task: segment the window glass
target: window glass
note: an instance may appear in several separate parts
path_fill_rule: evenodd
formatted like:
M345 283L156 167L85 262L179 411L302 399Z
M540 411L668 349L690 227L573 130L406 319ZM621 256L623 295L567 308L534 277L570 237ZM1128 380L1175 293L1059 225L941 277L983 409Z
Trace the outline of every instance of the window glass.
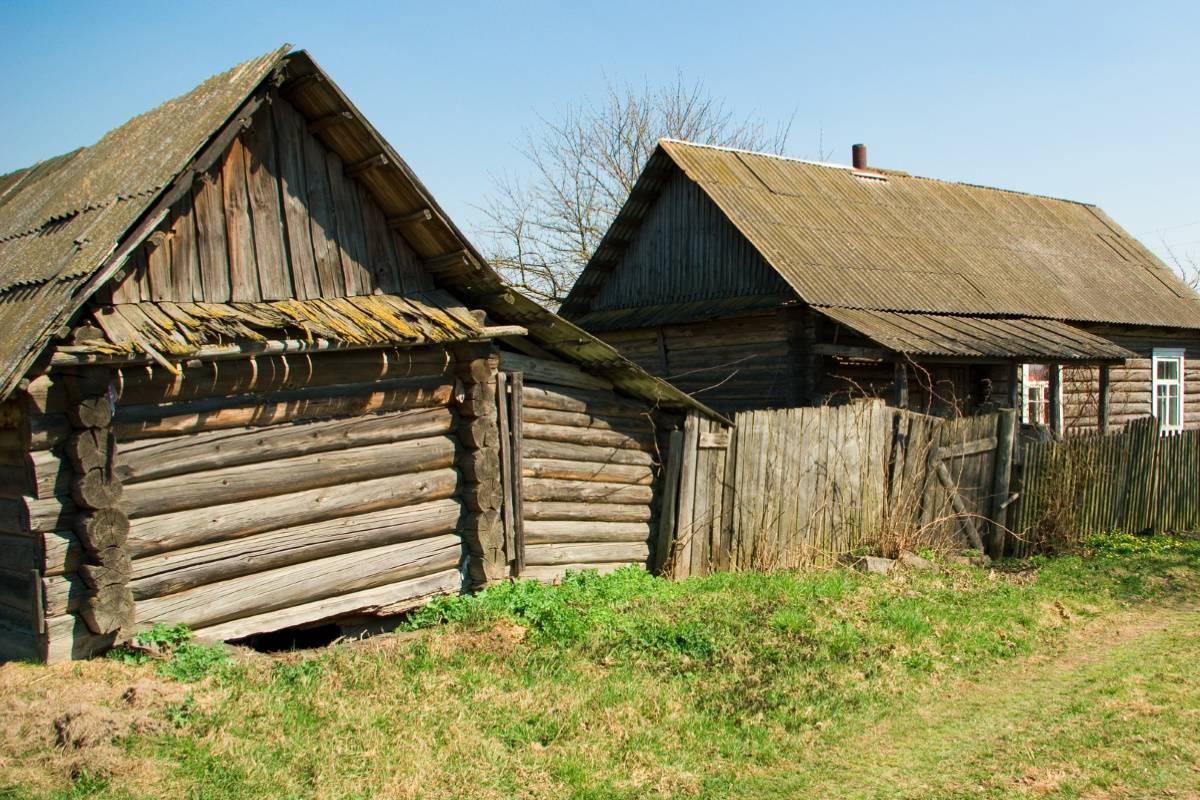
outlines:
M1156 350L1153 355L1153 399L1152 413L1159 419L1164 430L1182 430L1184 415L1183 407L1184 397L1183 385L1184 365L1182 351L1176 350L1164 351Z

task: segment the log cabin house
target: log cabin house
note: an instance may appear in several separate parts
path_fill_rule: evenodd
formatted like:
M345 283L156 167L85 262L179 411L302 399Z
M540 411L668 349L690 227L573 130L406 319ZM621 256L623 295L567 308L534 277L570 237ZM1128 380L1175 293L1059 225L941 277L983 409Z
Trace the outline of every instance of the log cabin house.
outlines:
M867 165L865 147L856 144L852 166L812 162L662 139L625 204L558 312L647 368L721 411L836 403L866 393L924 411L959 413L999 407L1020 408L1025 423L1049 425L1060 434L1113 429L1129 420L1154 413L1167 429L1200 428L1200 297L1152 253L1094 205L914 176Z
M403 161L305 52L284 47L214 78L107 134L96 144L0 178L0 657L52 661L92 654L153 623L186 623L203 639L227 640L331 620L348 624L399 613L441 593L453 593L515 575L553 580L567 569L647 563L662 477L660 436L686 412L716 415L604 344L507 287L452 223Z

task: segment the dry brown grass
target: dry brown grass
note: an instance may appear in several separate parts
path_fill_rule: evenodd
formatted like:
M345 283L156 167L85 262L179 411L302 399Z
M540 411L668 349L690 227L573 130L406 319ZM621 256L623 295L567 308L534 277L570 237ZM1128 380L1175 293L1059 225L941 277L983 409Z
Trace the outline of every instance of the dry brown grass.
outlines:
M89 661L42 667L24 664L0 665L0 768L5 784L22 786L43 793L85 775L115 779L136 792L150 793L162 776L159 763L129 756L114 743L133 734L156 734L168 730L167 709L184 701L189 687L145 674L146 670L106 661Z

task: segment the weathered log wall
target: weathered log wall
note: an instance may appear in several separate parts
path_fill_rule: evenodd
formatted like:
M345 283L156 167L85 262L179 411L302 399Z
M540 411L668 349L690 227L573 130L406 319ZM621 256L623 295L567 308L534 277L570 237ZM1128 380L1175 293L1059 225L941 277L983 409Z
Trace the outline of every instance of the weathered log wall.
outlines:
M352 614L391 614L462 587L460 418L451 405L455 376L454 357L442 347L269 357L188 365L179 376L155 366L37 376L17 399L0 407L0 553L0 656L55 660L89 655L139 628L159 622L189 624L201 638L230 638Z
M127 588L128 558L123 548L127 524L122 514L114 508L122 488L111 470L113 397L107 371L59 375L55 391L58 402L52 411L41 406L24 389L0 407L0 547L0 658L50 660L84 657L109 646L133 608Z
M1184 397L1183 408L1185 429L1200 429L1200 337L1186 332L1109 327L1091 329L1095 332L1136 353L1138 356L1110 369L1110 397L1109 432L1122 430L1129 423L1153 413L1153 389L1152 356L1155 348L1179 348L1185 351ZM1064 426L1068 435L1088 434L1098 431L1099 391L1099 369L1091 367L1069 367L1064 369L1063 388Z
M520 460L524 565L520 576L552 581L560 579L568 570L596 569L604 573L628 564L647 565L655 535L654 512L661 483L655 421L646 405L622 397L594 382L598 379L560 362L503 352L500 368L522 372Z

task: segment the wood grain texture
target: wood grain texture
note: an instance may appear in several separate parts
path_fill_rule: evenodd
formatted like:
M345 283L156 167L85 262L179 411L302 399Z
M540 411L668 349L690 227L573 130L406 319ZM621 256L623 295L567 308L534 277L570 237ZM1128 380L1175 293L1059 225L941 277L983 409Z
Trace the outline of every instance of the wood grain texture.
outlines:
M316 600L440 572L456 567L461 557L461 541L457 535L445 535L389 545L321 559L204 585L180 593L139 601L136 606L137 625L147 627L157 623L186 624L194 628L201 628L234 619L265 613Z
M453 466L457 455L455 442L450 436L434 436L405 441L305 454L287 458L242 464L136 483L125 489L120 505L132 519L146 516L278 495L284 487L290 492L333 486L392 475L432 471Z
M222 167L222 185L225 220L226 240L229 262L232 302L255 302L262 299L255 253L254 232L250 212L250 203L247 182L247 153L241 139L235 139L226 155Z
M453 498L353 515L263 533L239 539L214 542L133 560L130 587L138 600L176 592L204 584L340 554L361 551L380 546L453 533L461 513L461 506Z
M459 488L459 476L455 469L443 469L426 473L406 474L276 495L270 504L256 499L141 518L131 522L128 547L135 558L197 545L387 508L393 508L452 497Z

